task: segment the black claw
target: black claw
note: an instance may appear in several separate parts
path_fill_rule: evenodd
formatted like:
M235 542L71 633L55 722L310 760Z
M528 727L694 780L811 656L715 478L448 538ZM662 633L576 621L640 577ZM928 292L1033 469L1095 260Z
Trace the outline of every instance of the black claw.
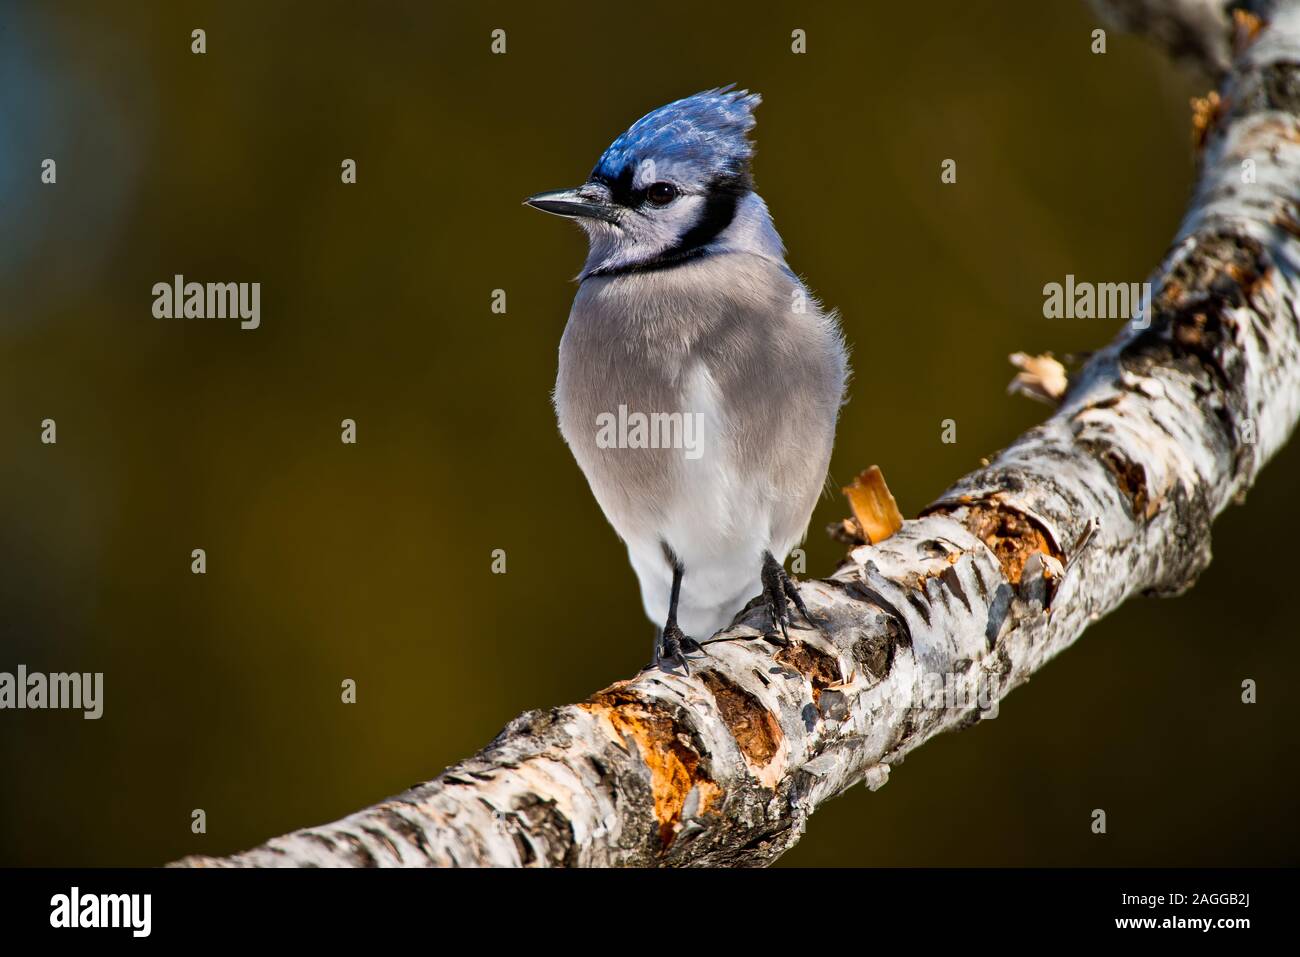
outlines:
M771 623L772 632L768 638L784 645L789 643L788 625L793 623L790 608L792 603L807 624L812 625L816 623L808 611L794 583L782 567L770 553L764 553L761 575L764 599ZM776 634L779 628L780 639Z
M655 665L668 661L681 665L686 675L690 674L689 662L686 656L689 652L708 655L702 645L692 637L685 635L675 623L670 621L662 631L656 650Z
M774 632L780 630L784 637L788 637L785 630L785 620L788 616L787 604L783 592L779 587L775 588L768 586L764 591L771 630Z
M708 654L702 644L691 637L682 635L679 639L680 646L683 652L692 653Z
M814 624L814 619L808 611L800 595L797 587L789 577L783 575L783 586L785 593L794 604L805 621L810 624Z

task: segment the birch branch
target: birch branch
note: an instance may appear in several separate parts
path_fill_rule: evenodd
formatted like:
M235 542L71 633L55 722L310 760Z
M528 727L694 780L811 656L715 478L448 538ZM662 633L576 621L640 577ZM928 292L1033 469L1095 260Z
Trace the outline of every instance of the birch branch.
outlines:
M1225 0L1090 0L1090 4L1105 23L1119 29L1144 35L1158 44L1176 61L1196 66L1217 80L1226 73L1231 62L1232 16L1229 11L1232 6L1244 7L1248 4L1234 4Z
M1189 587L1210 560L1210 522L1248 490L1261 467L1287 440L1300 414L1300 11L1288 3L1261 29L1242 39L1219 99L1205 117L1199 187L1167 258L1154 274L1148 329L1132 322L1076 376L1057 411L879 545L857 547L830 578L801 584L801 595L822 626L792 631L788 648L764 640L762 606L750 605L688 676L651 670L611 685L582 703L522 714L481 752L420 786L332 824L300 830L229 858L187 857L180 866L765 865L795 844L820 804L862 782L878 789L909 752L940 732L964 727L992 714L998 702L1100 618L1134 595L1174 595ZM1207 38L1199 55L1213 68L1217 47ZM1242 181L1245 160L1255 161L1254 181Z

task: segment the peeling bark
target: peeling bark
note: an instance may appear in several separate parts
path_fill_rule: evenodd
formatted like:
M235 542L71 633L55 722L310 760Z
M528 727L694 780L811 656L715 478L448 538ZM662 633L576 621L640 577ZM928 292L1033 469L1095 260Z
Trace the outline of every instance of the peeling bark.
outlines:
M1212 25L1197 43L1180 31L1173 46L1228 74L1215 114L1205 131L1199 187L1174 244L1154 276L1149 329L1129 325L1072 380L1057 412L980 469L959 480L918 518L878 544L857 546L830 579L802 583L799 590L820 626L793 630L786 648L763 637L765 612L755 601L687 676L651 670L612 685L580 704L521 714L483 751L421 786L335 823L295 832L229 858L187 857L182 866L506 866L765 865L797 842L817 806L860 782L878 789L907 753L938 733L974 723L1096 620L1132 596L1177 594L1190 586L1210 560L1210 522L1248 490L1260 468L1289 438L1300 412L1300 12L1290 3L1244 42L1231 71L1214 38L1232 27L1224 3L1136 4L1203 11ZM1242 183L1242 160L1256 160L1256 182Z

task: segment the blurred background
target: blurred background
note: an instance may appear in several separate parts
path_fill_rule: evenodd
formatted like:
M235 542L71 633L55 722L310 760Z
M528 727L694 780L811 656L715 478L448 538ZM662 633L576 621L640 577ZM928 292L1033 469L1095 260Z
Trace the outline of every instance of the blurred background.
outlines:
M732 80L762 93L755 175L800 274L842 316L857 370L831 470L836 486L878 462L905 513L913 516L959 475L1047 414L1043 407L1005 395L1009 352L1095 349L1116 332L1113 322L1042 319L1044 282L1143 280L1173 237L1192 182L1188 97L1205 88L1139 41L1111 32L1104 56L1089 52L1094 19L1083 3L935 1L920 21L901 4L693 5L686 20L647 5L221 3L0 5L0 668L106 673L102 720L64 711L0 711L0 865L158 864L191 853L224 854L379 801L480 748L519 711L578 701L645 662L650 642L631 569L556 429L549 398L559 341L586 246L579 229L520 206L524 195L581 181L609 140L653 106ZM1271 545L1298 535L1299 442L1267 468L1247 505L1219 521L1213 566L1185 598L1132 601L1004 702L998 720L926 744L874 795L862 787L823 808L784 865L1159 865L1296 863L1297 624L1286 610L1294 587L1268 556ZM192 280L261 282L261 328L242 332L235 321L154 320L151 286L178 273ZM844 550L822 532L847 506L826 498L812 518L808 573L829 574ZM1091 809L1107 809L1109 834L1090 834ZM207 575L190 574L191 549L207 549ZM1240 704L1242 679L1258 681L1259 704ZM489 54L492 29L507 30L507 55ZM358 444L340 443L341 419L357 420ZM39 182L43 158L57 159L57 185ZM939 183L943 159L957 159L958 183ZM57 420L57 446L39 442L44 418ZM940 442L942 419L957 419L958 443ZM207 30L207 54L190 53L192 29ZM357 161L357 185L339 182L344 158ZM490 312L492 289L507 291L507 315ZM790 53L792 29L807 31L807 54ZM345 678L357 681L357 704L339 702ZM206 810L207 834L191 833L192 809ZM490 573L496 548L507 551L507 574Z

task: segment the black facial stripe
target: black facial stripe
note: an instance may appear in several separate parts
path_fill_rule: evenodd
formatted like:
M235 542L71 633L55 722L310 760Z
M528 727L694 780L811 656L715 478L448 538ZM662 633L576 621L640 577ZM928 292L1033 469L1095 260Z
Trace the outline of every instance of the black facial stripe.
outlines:
M646 189L633 189L634 170L632 165L628 165L621 170L617 178L612 178L604 174L593 172L591 179L606 186L610 192L612 202L631 208L636 208L644 202L646 195Z
M605 276L667 268L692 259L704 253L706 247L732 223L741 198L752 189L752 181L747 173L713 179L707 189L707 196L700 220L673 246L652 259L619 267L594 270L589 276ZM611 181L606 178L601 181L609 185ZM644 190L634 191L644 194Z
M699 221L681 237L677 244L665 252L661 258L688 255L709 244L733 222L740 199L749 188L748 180L742 176L712 181L709 185L702 216Z
M639 272L647 272L660 270L673 267L701 256L704 252L703 248L696 249L670 258L667 253L652 259L615 267L598 268L587 274L587 278L613 276Z

